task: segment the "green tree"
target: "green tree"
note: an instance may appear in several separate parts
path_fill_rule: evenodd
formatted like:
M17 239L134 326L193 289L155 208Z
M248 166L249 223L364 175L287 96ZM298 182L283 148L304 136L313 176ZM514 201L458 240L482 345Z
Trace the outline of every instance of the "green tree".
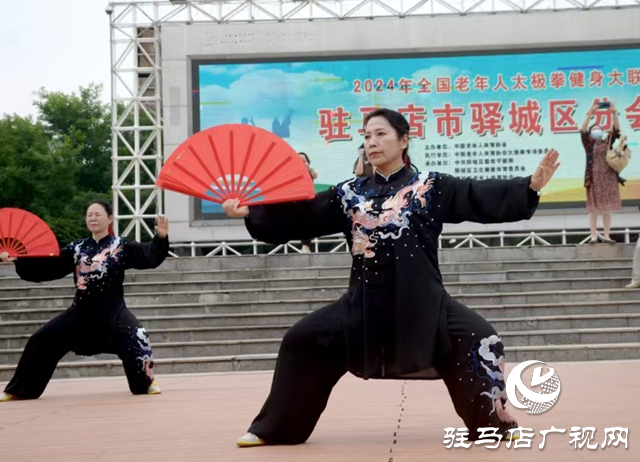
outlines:
M45 125L47 133L51 141L63 141L76 152L76 157L79 167L77 185L80 190L101 192L108 191L111 186L111 139L110 108L100 101L101 87L92 85L85 88L81 87L78 94L67 94L59 92L49 92L43 89L38 92L38 98L35 103L39 111L39 120Z
M83 218L84 207L90 200L97 199L110 200L111 171L110 146L110 108L100 101L100 86L89 86L71 94L40 90L34 103L38 110L37 119L8 115L0 119L0 207L16 207L33 212L45 221L52 229L61 243L66 243L87 234Z

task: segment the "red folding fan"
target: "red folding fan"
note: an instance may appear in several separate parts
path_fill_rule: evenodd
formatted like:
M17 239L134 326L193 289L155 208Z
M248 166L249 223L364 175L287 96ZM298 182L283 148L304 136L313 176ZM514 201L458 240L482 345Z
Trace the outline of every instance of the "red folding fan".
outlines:
M240 199L240 205L250 205L285 202L315 198L313 183L307 167L292 147L279 137L268 131L248 125L240 124L228 124L210 128L193 135L177 148L164 165L155 184L159 187L221 204L228 199Z
M28 257L59 256L59 247L55 235L44 221L32 213L16 208L2 208L0 211L0 253L8 252L11 257Z

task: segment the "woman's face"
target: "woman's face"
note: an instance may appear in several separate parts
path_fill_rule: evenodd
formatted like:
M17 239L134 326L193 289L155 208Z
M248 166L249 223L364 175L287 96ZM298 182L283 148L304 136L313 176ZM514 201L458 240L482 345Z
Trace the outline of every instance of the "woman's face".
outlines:
M591 129L590 134L592 138L598 141L603 140L604 136L604 131L602 127L598 125L594 125Z
M85 219L88 230L94 234L99 234L107 232L112 221L112 217L108 215L103 206L99 204L92 204L87 210Z
M402 154L408 143L408 137L406 135L399 139L396 131L389 123L385 117L380 116L369 119L365 129L365 150L370 164L379 168L385 165L392 165L396 163L402 158Z
M307 160L306 156L302 155L299 155L299 156L306 166L309 167L309 162Z

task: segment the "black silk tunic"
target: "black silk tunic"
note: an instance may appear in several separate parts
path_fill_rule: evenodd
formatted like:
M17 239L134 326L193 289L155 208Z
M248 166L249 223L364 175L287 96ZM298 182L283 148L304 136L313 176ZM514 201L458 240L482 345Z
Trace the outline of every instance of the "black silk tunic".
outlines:
M405 167L386 178L378 172L374 176L351 179L317 195L313 200L251 207L245 224L253 238L269 243L278 244L339 233L344 233L353 257L349 289L340 300L344 335L348 350L347 367L350 372L364 378L407 378L408 374L424 373L450 352L446 323L446 293L438 262L438 239L444 223L459 223L465 221L484 223L514 222L531 218L538 205L539 195L530 188L530 177L507 180L481 180L462 179L435 172L415 173Z
M117 326L131 324L133 328L138 324L126 306L123 287L126 269L145 269L156 268L166 259L169 249L169 239L156 236L149 243L139 243L126 238L107 235L98 242L91 237L77 240L65 246L57 257L28 258L18 258L15 263L17 273L24 281L39 282L56 280L73 273L76 290L73 301L66 313L73 315L81 327L73 346L73 351L79 354L91 355L112 350L113 333Z

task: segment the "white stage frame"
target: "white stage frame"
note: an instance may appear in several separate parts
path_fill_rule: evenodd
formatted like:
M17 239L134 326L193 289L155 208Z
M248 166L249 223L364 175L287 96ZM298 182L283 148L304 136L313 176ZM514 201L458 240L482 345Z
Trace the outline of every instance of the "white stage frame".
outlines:
M109 3L106 10L110 18L112 114L112 159L113 175L112 188L115 232L123 236L133 235L139 241L144 234L153 235L152 218L163 211L163 192L154 186L163 161L163 108L161 44L162 26L170 24L237 24L324 21L366 21L378 18L394 18L401 20L406 17L449 15L523 14L533 12L553 12L576 10L638 8L640 0L337 0L308 0L300 1L272 0L206 1L134 1Z

